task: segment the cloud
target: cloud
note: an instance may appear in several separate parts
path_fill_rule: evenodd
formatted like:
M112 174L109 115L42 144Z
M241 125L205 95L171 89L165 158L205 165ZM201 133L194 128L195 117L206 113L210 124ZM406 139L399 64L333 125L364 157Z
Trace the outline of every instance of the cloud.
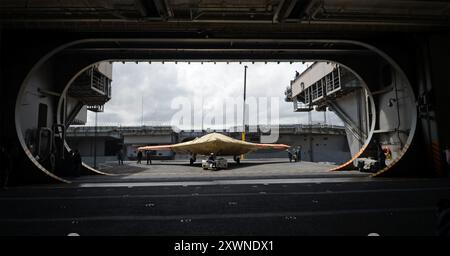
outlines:
M105 112L98 114L98 125L141 125L143 120L145 125L168 124L178 110L171 108L172 100L178 97L185 97L196 103L193 107L194 111L198 113L202 108L201 99L203 99L203 109L209 113L217 113L226 98L243 99L244 65L248 65L247 74L247 98L263 98L278 97L280 123L308 123L308 113L293 112L293 104L284 100L284 91L294 77L295 71L301 72L307 66L300 63L267 63L242 63L244 64L234 63L227 64L222 62L201 64L197 62L187 63L143 63L113 63L112 99L105 106ZM328 123L341 124L340 120L330 111L327 115ZM312 112L312 121L323 121L323 113L316 113ZM94 125L94 116L93 112L88 112L88 125ZM271 109L257 113L261 116ZM227 121L228 126L233 122ZM197 121L196 126L201 127Z

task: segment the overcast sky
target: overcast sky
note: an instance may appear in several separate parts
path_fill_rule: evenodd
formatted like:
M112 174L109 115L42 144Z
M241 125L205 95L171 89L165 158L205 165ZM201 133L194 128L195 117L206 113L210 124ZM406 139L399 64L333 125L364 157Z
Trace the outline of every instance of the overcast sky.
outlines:
M297 71L301 72L305 69L307 64L297 63L265 63L233 63L227 64L222 62L201 64L196 62L186 63L151 63L143 62L137 63L124 63L113 63L112 99L105 106L105 111L98 114L98 125L116 125L127 126L142 125L142 116L145 125L165 124L170 126L171 118L180 110L170 106L177 97L185 97L191 100L204 98L203 105L195 103L194 111L198 112L203 108L207 114L216 113L226 98L242 99L243 95L244 71L244 65L248 65L247 74L247 98L262 99L269 99L276 96L279 107L279 120L280 124L308 123L308 113L293 112L293 103L284 101L284 92ZM341 124L341 121L331 112L327 112L327 120L328 124ZM325 116L321 113L313 113L313 122L323 122ZM88 111L88 125L94 125L94 113ZM227 126L233 125L236 120L225 120ZM266 111L258 110L258 116L267 115ZM202 121L198 121L194 125L199 128ZM143 112L142 109L142 97L143 99ZM240 125L243 121L238 121ZM205 130L209 125L205 125Z

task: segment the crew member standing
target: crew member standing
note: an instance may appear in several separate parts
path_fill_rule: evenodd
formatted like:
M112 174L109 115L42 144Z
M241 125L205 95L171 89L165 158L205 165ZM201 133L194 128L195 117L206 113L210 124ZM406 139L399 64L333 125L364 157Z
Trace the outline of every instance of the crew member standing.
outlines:
M142 151L138 151L137 158L137 163L139 163L140 165L143 155Z
M297 147L297 153L296 151L297 155L297 161L299 161L300 163L301 159L301 151L302 147L300 146Z
M293 158L291 151L287 150L286 150L288 153L288 157L290 162L292 162L292 156Z
M379 169L382 169L386 167L386 157L384 151L380 142L376 142L377 150L377 158L379 166L378 165Z
M146 155L147 165L152 164L151 157L151 151L146 151Z
M118 163L119 165L123 165L123 151L121 148L118 152L117 156L118 160Z

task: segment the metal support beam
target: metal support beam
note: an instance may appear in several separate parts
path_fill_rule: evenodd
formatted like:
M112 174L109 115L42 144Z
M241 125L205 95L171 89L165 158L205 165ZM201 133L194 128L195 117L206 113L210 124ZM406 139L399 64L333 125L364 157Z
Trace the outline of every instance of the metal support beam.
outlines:
M42 94L47 95L58 97L62 96L61 95L60 93L55 92L39 88L38 87L37 91Z
M66 121L64 125L65 125L66 129L68 128L84 105L82 101L78 102L69 114L70 115L67 115Z
M364 144L365 138L367 138L367 136L353 121L345 112L345 111L340 108L336 102L329 100L331 101L327 101L327 103L330 107L349 128L348 130L352 133L355 138L362 144Z
M281 0L274 14L273 19L273 23L277 23L282 22L289 16L297 2L299 1L297 0Z
M174 15L172 10L167 0L153 0L158 12L161 16L163 19L167 20L168 18L172 18Z
M169 3L168 0L163 0L165 5L167 16L170 18L174 17L174 14L172 8L171 8Z
M275 23L279 22L279 15L282 8L283 7L286 0L281 0L279 4L280 5L278 5L273 17L273 22Z

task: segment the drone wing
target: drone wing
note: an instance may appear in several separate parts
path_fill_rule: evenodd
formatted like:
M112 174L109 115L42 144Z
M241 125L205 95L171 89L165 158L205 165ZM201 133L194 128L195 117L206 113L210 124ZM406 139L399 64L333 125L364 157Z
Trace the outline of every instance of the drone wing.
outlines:
M211 133L191 141L168 145L148 146L137 148L141 151L150 150L170 150L179 153L184 153L206 155L213 153L217 155L238 155L243 154L260 149L272 149L283 150L289 148L290 146L283 144L264 144L252 143L234 139L222 134L216 133Z

